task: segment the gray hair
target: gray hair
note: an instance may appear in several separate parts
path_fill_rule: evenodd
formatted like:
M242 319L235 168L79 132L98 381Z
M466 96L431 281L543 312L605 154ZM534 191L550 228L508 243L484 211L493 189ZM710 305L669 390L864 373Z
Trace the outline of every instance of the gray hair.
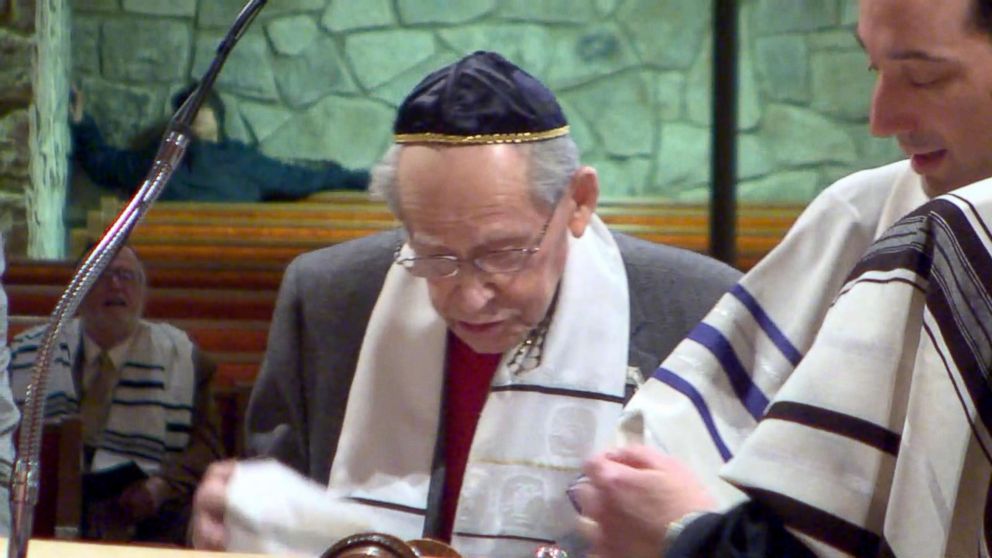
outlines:
M537 142L513 144L528 160L528 173L535 201L548 207L553 207L559 202L565 193L572 178L579 169L580 165L578 147L569 135ZM372 168L369 190L375 198L384 200L395 216L400 217L397 189L397 166L402 145L392 144L378 163Z

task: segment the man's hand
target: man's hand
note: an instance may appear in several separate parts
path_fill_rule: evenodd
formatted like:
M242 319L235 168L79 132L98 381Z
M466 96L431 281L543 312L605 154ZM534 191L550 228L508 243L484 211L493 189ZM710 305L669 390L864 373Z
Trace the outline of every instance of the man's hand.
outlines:
M236 460L227 460L212 464L207 470L202 479L194 497L193 508L193 516L191 521L192 531L192 542L195 549L222 551L226 549L227 541L227 535L224 525L224 519L226 508L226 491L236 466Z
M78 124L82 121L84 114L84 99L83 94L77 85L73 84L70 91L70 96L69 113L72 124Z
M584 469L589 482L578 485L576 495L583 515L582 531L592 546L595 555L601 558L658 558L663 551L665 534L670 523L691 512L714 510L717 503L690 470L678 460L643 446L634 446L608 452L590 459Z
M144 480L135 482L128 486L118 499L118 504L131 521L136 523L156 515L166 497L168 486L161 477L151 477Z

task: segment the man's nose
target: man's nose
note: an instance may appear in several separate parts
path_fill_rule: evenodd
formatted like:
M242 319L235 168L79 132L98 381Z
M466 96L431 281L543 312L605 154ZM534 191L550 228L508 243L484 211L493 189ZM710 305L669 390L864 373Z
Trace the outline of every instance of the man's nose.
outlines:
M460 310L467 313L482 311L489 303L495 295L495 289L489 274L478 270L470 265L465 265L460 268L459 272L453 279L457 282L454 294Z
M895 83L881 73L876 79L869 116L870 126L870 132L874 135L880 137L893 136L912 131L914 127L913 102L905 86Z

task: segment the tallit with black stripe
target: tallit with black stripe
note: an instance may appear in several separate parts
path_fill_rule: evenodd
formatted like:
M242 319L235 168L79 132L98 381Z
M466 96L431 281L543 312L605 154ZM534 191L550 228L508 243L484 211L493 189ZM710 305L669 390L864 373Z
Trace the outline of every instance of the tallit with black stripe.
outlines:
M992 180L984 181L933 200L900 221L878 240L850 275L809 351L773 401L761 423L722 472L724 477L786 518L786 525L823 556L971 557L989 556L992 528L992 435L992 201Z
M636 393L625 410L624 434L674 455L689 464L726 507L743 499L742 494L718 477L721 467L735 455L744 439L751 434L768 405L812 345L828 311L850 272L872 244L897 220L927 201L919 178L905 161L857 173L836 182L812 202L781 243L733 288L661 365L650 380Z
M565 491L579 475L585 459L608 444L622 410L626 383L629 334L629 301L626 275L620 252L607 228L595 215L581 238L570 237L569 253L538 369L516 372L506 365L514 350L508 351L495 374L471 447L454 524L453 546L464 555L503 558L532 557L539 546L555 543L572 551L580 547L575 513ZM389 271L366 331L327 490L332 498L313 499L302 481L280 468L239 465L228 487L226 522L231 535L228 550L319 554L339 537L353 533L358 525L411 540L424 532L442 403L447 326L430 304L426 283L396 265ZM260 486L284 486L287 490L265 495L266 506L259 506Z
M93 471L107 469L132 461L149 475L156 473L165 457L183 452L189 442L196 382L192 358L193 345L186 333L168 324L141 320L133 335L112 398L112 406L91 467ZM79 399L73 378L73 368L82 363L82 333L78 317L67 323L57 344L47 388L45 411L46 420L57 420L62 416L79 413ZM10 373L11 387L18 405L22 406L40 344L45 334L45 325L22 332L12 341Z

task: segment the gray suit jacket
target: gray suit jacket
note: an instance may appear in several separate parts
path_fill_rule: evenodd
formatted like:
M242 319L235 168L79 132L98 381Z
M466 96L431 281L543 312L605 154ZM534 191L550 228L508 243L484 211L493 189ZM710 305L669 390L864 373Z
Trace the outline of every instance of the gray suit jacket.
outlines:
M274 457L314 480L326 484L336 448L359 351L372 310L401 237L398 231L390 231L301 255L290 264L283 279L271 327L264 362L252 392L247 413L247 446L251 454ZM629 363L648 377L660 362L738 279L740 273L724 264L692 252L615 234L626 267L630 300L630 326Z

